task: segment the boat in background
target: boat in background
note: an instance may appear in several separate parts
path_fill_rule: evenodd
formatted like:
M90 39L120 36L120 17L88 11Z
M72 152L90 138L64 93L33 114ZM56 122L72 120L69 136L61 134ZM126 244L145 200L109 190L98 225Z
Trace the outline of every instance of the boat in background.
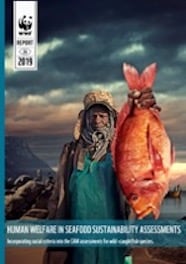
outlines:
M166 196L166 198L181 198L181 192L182 194L181 186L180 185L176 185L174 189L173 190L169 190Z

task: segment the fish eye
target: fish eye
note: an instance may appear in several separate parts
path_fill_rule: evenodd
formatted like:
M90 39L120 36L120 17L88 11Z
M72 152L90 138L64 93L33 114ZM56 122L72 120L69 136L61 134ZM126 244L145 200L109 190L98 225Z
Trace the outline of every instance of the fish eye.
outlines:
M131 199L132 201L136 201L138 199L138 195L134 194L132 194Z

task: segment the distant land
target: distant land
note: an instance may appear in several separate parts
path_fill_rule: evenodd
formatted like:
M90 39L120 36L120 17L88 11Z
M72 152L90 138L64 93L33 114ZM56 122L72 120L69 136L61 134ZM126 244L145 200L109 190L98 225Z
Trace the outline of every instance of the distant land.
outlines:
M31 157L36 161L35 164L35 169L38 168L39 163L43 167L52 168L52 170L56 170L59 157L62 150L64 144L72 140L72 139L69 135L63 136L58 135L56 136L50 136L16 137L11 137L13 136L6 137L6 161L10 166L14 160L14 164L20 165L26 167L27 162L24 161L25 158L29 162ZM170 186L176 186L174 185L179 184L186 189L186 162L180 162L176 161L172 166L170 173ZM23 151L18 151L18 157L15 148L16 144L18 146L22 145ZM12 141L18 142L15 144L11 144ZM30 164L30 162L27 163Z
M8 135L5 139L5 168L6 178L16 178L21 175L25 174L29 175L33 177L44 176L48 176L53 174L53 171L49 165L35 154L30 148L27 141L23 138L19 137L8 137Z

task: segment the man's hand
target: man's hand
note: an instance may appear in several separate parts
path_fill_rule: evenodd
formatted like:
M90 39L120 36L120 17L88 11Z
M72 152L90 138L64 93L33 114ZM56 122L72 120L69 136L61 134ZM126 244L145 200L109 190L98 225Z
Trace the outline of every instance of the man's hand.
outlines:
M152 108L156 110L161 111L161 108L156 104L156 100L154 94L153 96L152 90L151 88L147 88L142 91L131 91L128 95L128 102L130 107L137 106L139 108Z

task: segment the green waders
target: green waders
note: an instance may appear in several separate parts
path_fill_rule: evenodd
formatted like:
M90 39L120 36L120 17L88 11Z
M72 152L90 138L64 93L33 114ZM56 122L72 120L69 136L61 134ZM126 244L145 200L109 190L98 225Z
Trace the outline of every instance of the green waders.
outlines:
M70 178L69 189L70 193L70 197L71 219L82 220L112 220L121 219L119 206L119 197L116 188L116 179L112 167L112 162L110 153L108 153L103 161L91 161L88 156L85 157L84 166L83 170L74 170ZM72 250L72 264L124 264L124 257L126 249L117 247L78 247L73 249Z

